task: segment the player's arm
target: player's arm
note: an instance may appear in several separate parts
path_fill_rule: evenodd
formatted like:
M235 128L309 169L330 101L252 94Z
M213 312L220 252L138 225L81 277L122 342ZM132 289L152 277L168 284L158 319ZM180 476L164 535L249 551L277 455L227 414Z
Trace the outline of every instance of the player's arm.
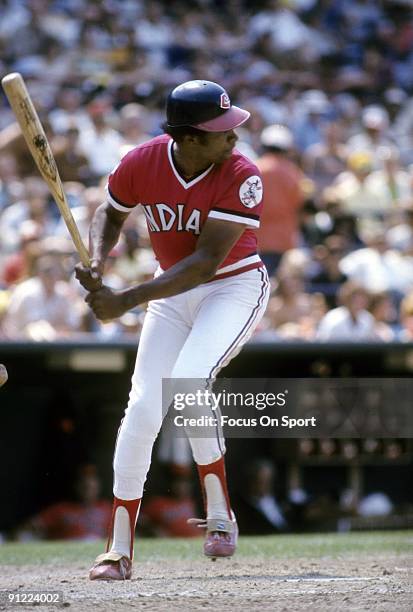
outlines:
M107 201L97 208L92 219L89 231L89 247L91 263L90 268L86 268L80 264L76 266L76 277L87 291L95 291L101 287L105 262L109 253L118 241L122 227L129 214L139 201L139 195L136 191L133 182L134 178L139 172L139 152L135 149L126 155L111 173L108 179L107 190Z
M89 231L89 246L91 262L90 268L86 268L81 264L77 265L75 271L76 277L85 289L89 291L94 291L98 289L102 286L102 279L105 262L109 253L118 241L123 224L128 216L128 213L121 212L106 202L97 208L94 214Z
M154 279L124 290L115 292L105 287L98 291L89 294L86 299L97 317L102 320L119 316L137 305L153 300L173 296L191 289L213 278L217 270L235 244L241 236L245 229L243 224L213 219L207 219L198 240L196 250L189 256L180 261L158 277Z
M158 277L128 290L127 296L128 309L138 304L151 300L169 297L184 292L210 280L215 276L216 272L246 228L242 224L212 219L208 219L199 237L194 253L180 261Z

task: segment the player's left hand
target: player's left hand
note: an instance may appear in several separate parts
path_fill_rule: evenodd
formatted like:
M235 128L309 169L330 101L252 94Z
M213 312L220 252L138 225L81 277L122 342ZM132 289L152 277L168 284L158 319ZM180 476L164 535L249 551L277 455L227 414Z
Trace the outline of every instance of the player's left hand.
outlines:
M96 260L92 260L90 267L85 267L80 261L75 267L75 275L79 282L86 290L90 292L99 290L102 286L102 280L104 264Z
M125 293L122 291L117 291L103 285L101 289L96 290L87 294L85 301L89 304L97 319L103 321L107 321L122 316L128 309L128 308L125 302Z

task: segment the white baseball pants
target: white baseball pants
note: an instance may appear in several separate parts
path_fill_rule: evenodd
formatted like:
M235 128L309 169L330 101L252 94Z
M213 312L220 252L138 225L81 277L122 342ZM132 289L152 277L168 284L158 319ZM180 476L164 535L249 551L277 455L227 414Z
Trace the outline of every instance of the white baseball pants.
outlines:
M151 460L152 447L162 425L162 378L204 379L211 382L218 373L241 349L250 336L264 313L269 298L269 282L265 267L201 285L180 295L150 302L141 334L129 400L119 432L114 457L114 495L119 499L130 500L142 497L144 485ZM209 438L189 438L195 463L206 465L215 462L225 452L224 441L217 436Z

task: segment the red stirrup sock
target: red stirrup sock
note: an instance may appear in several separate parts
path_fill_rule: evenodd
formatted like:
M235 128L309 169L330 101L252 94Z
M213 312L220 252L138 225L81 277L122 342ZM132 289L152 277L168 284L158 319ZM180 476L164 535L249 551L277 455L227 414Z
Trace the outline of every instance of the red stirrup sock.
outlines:
M140 507L141 499L128 500L124 500L114 497L111 521L107 545L107 551L112 550L129 557L132 561L133 557L133 550L135 529Z
M218 460L213 463L205 465L197 465L201 486L206 514L208 518L232 519L231 507L227 485L224 458L222 455Z

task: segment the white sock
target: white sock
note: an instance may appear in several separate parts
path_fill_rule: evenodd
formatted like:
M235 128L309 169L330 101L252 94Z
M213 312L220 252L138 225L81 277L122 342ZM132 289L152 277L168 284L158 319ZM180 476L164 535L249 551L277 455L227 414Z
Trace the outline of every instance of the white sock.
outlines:
M128 511L121 506L116 508L115 519L113 526L113 540L111 548L111 552L116 552L127 557L130 557L130 524Z
M116 509L113 530L113 540L111 548L111 552L115 552L130 557L131 540L130 542L131 529L129 515L127 509L124 507L120 506Z
M217 519L229 520L227 504L219 478L214 474L207 474L204 478L204 483L207 501L207 518L210 519L212 518Z

